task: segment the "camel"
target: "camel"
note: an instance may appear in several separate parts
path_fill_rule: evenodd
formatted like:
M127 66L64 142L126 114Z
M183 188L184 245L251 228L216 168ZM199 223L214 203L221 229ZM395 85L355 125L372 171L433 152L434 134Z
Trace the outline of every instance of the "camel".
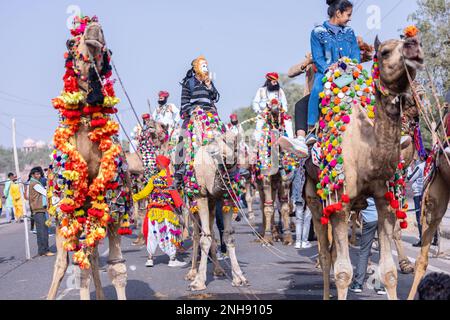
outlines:
M67 41L69 62L66 62L66 68L71 69L70 62L78 70L78 74L73 73L74 82L82 91L86 92L89 100L89 94L101 89L100 81L103 80L104 68L109 66L110 52L106 47L102 28L95 17L91 19L86 16L81 23L80 34ZM79 153L86 164L87 178L89 183L96 179L102 167L101 162L103 153L99 148L99 142L93 142L89 136L92 130L88 117L82 116L78 129L74 135L69 139L71 143ZM119 233L119 220L114 223L109 222L107 226L107 234L109 241L108 274L116 290L118 299L122 300L126 299L127 270L120 246L121 239ZM57 253L52 282L46 299L55 299L57 292L68 266L69 260L69 254L64 245L65 239L61 232L63 228L62 221L57 219L56 241ZM80 298L84 300L90 299L90 292L89 288L91 273L95 284L97 299L104 299L104 293L100 281L97 244L89 256L90 268L82 268L80 276ZM87 197L82 208L86 211L90 206L91 198ZM129 178L127 172L122 171L127 189L129 188ZM58 198L54 192L49 199L50 204ZM111 139L118 145L118 136L113 135ZM111 210L109 214L113 214L111 203L107 203ZM92 71L96 70L97 79ZM76 168L79 172L83 168ZM55 134L55 146L56 144L56 132ZM98 78L101 73L102 79ZM84 103L84 100L79 102Z
M148 148L152 148L155 152L155 157L159 154L167 155L169 147L169 143L167 139L167 126L152 119L148 119L146 122L145 137L142 143L146 143ZM128 165L128 170L131 176L132 186L135 193L141 190L145 187L144 171L144 164L141 153L138 151L133 153L125 152ZM145 242L142 231L143 222L147 209L145 200L142 200L134 204L134 209L133 216L135 219L136 226L139 231L137 239L132 243L135 245L143 245Z
M289 78L294 78L305 73L306 75L306 83L304 93L304 95L308 95L311 92L314 80L314 64L311 53L307 53L304 60L293 66L289 69L288 74ZM397 250L399 263L399 267L402 273L407 274L412 273L414 270L413 264L409 260L405 253L401 239L401 231L400 224L397 222L394 231L394 243ZM411 120L418 116L418 109L411 93L406 96L406 103L408 107L404 111L404 115L407 120ZM358 43L361 50L361 62L367 62L372 60L374 47L364 42L362 38L358 36ZM408 167L413 161L415 153L415 149L413 144L408 141L401 149L402 159L405 159L405 166ZM351 229L350 244L356 245L356 229L361 225L359 222L359 212L353 212L351 216L352 225ZM330 244L332 241L332 236L331 227L329 224L328 236ZM407 132L413 141L414 137L414 132ZM317 264L319 266L319 260Z
M431 177L425 186L422 207L421 223L422 225L422 245L421 250L415 264L415 275L413 284L408 297L408 301L414 299L420 282L425 275L428 265L428 255L432 240L447 210L448 204L450 200L450 164L448 160L450 157L450 152L446 154L440 147L437 147L434 154L430 156L427 170L431 172ZM447 115L445 120L447 136L449 136L450 130L450 115ZM431 168L436 165L434 170Z
M282 241L283 245L292 245L294 241L292 236L292 232L290 226L290 214L291 210L290 206L289 197L290 188L294 175L295 165L290 165L290 170L286 167L287 154L281 150L277 142L284 133L283 119L285 115L283 110L280 110L280 105L272 105L267 107L263 114L265 118L266 134L265 141L258 143L257 185L260 197L261 205L261 210L263 213L263 222L261 235L264 244L273 245L273 241L280 241L279 233L275 224L274 211L274 206L277 196L279 201L282 224ZM270 157L265 155L270 152ZM269 147L271 151L266 151Z
M351 210L361 210L367 206L366 199L372 196L375 200L379 218L380 270L381 280L385 285L389 299L397 299L397 273L391 251L391 244L396 218L389 206L389 202L385 196L388 190L386 183L394 175L400 159L401 113L404 106L402 96L408 91L409 87L406 70L415 78L417 68L423 67L423 53L417 38L412 37L405 40L391 40L381 43L377 38L375 42L376 54L379 60L379 79L380 85L376 86L375 95L377 108L373 127L365 111L358 103L354 105L347 129L342 135L341 149L344 162L345 186L348 197L339 210L330 216L333 236L333 245L330 253L327 232L327 225L322 225L323 207L315 188L318 183L318 169L309 158L306 164L307 175L306 190L306 201L313 214L313 221L319 244L319 255L324 283L324 299L328 300L330 296L330 268L333 261L335 279L339 300L345 300L353 275L353 270L349 256L348 237L348 218Z
M216 124L211 126L209 131L205 132L205 125L201 118L206 114L201 108L197 108L190 117L193 130L191 139L193 145L197 146L193 151L191 159L187 162L190 167L186 173L185 184L185 192L191 200L190 207L193 217L194 229L192 267L184 279L192 281L188 287L193 291L206 290L206 277L208 253L211 252L214 268L214 272L216 276L224 275L224 271L217 262L216 251L216 244L214 240L213 227L216 201L224 198L224 194L228 194L230 188L228 180L222 181L223 175L222 169L226 168L226 172L233 172L237 164L237 146L238 136L229 130L225 132L224 126L221 130L221 123L217 115L207 112L210 122ZM232 286L241 286L248 285L248 281L244 276L237 260L235 247L234 232L231 223L232 216L231 212L224 212L223 216L224 222L224 237L232 268ZM190 191L186 183L190 183L195 176L196 192ZM203 137L208 136L207 144L202 139L200 144L192 137ZM201 259L197 268L199 243L201 251ZM186 152L190 156L190 150Z

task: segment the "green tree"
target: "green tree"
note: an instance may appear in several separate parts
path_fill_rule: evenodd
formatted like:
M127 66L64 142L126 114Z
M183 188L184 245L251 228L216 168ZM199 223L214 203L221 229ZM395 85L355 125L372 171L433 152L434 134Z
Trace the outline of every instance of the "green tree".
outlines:
M422 44L426 59L426 64L429 69L440 95L442 95L450 89L450 74L449 70L450 60L450 0L417 0L418 10L409 16L409 20L414 22L419 29ZM429 81L425 74L421 74L420 77L425 82Z

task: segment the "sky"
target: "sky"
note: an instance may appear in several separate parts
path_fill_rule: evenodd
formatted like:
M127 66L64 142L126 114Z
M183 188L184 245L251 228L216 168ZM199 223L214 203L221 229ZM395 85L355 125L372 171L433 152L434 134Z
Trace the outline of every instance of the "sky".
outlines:
M181 90L180 82L190 67L191 61L201 54L205 55L213 72L215 84L221 94L221 99L217 106L222 119L227 120L233 110L250 105L258 87L262 85L267 72L287 73L289 67L299 62L310 49L310 34L313 27L327 19L327 6L325 0L279 0L275 1L239 0L146 0L88 0L84 1L68 0L11 1L0 0L0 100L0 145L8 147L12 146L11 119L15 116L17 124L17 141L19 148L26 137L50 142L57 125L57 114L51 105L50 100L59 95L63 85L65 43L70 35L67 23L78 7L84 15L97 15L102 26L109 49L113 51L113 60L138 115L148 111L147 98L154 108L159 90L168 90L171 94L169 101L179 106ZM357 35L363 36L366 41L372 43L377 34L384 40L399 37L401 30L409 24L407 16L417 9L416 0L355 0L353 19L350 23ZM137 122L120 86L116 83L116 94L122 101L118 106L123 123L129 134ZM303 84L304 79L295 80Z

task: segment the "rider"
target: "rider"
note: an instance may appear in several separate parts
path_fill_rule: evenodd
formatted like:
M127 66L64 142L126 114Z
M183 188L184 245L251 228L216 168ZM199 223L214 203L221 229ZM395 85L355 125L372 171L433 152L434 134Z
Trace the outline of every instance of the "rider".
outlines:
M159 99L158 102L158 106L153 113L153 119L156 121L168 126L168 134L170 135L180 120L179 109L172 103L167 103L169 95L169 93L165 91L160 91L158 95Z
M302 119L296 125L297 139L286 139L292 146L293 150L301 156L304 156L308 149L307 144L314 144L317 139L314 134L310 134L306 139L306 133L314 128L319 118L319 94L323 89L323 85L322 80L328 68L342 57L347 57L361 61L360 49L358 45L358 41L352 28L346 25L351 21L353 10L353 4L348 0L327 0L329 20L320 25L316 26L311 33L311 45L313 61L317 69L314 80L314 84L308 104L299 104L303 107L296 108L296 119Z
M182 129L185 130L190 120L192 113L197 106L202 108L205 111L217 112L215 104L219 101L220 95L215 86L209 74L208 63L204 56L199 56L198 58L192 61L191 66L182 82L181 106L180 115L183 120ZM179 189L182 183L185 170L184 159L185 161L184 150L183 134L180 136L176 151L175 176L175 186Z
M275 101L287 114L288 110L288 105L285 93L281 87L279 81L279 76L277 72L266 73L266 81L263 87L259 88L253 101L253 109L256 114L262 113L267 107L271 107ZM257 142L261 139L262 130L265 120L263 119L258 119L256 124L256 128L254 136L255 141ZM289 138L293 138L292 122L289 118L289 120L285 120L285 129L287 133Z

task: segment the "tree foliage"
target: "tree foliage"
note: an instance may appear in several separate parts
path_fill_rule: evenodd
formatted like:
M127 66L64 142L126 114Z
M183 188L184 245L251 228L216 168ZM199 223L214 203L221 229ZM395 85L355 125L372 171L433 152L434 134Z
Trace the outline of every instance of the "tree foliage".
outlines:
M52 150L48 148L41 148L28 153L21 151L23 150L18 150L19 169L22 171L27 167L42 166L43 168L48 166L50 162L49 154L51 154ZM12 148L8 149L6 148L0 147L0 173L4 173L15 172L15 168L13 152Z
M426 59L426 64L441 95L450 90L450 74L449 70L450 60L450 0L417 0L418 6L418 10L409 16L409 20L414 22L420 31L421 40ZM429 81L425 74L421 74L421 78L425 82Z

